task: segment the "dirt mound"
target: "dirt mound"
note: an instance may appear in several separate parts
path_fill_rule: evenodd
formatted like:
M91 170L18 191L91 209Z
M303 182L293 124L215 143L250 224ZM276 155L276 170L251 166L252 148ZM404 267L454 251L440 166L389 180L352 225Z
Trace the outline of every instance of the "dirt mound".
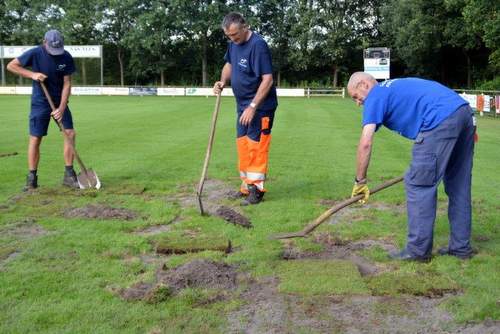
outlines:
M237 273L234 266L209 260L198 259L193 261L172 269L161 268L157 271L155 283L148 283L140 282L127 289L122 289L118 292L120 296L126 300L143 300L151 302L156 302L164 300L173 294L177 293L181 290L187 288L217 289L222 290L234 290L237 286Z
M139 216L135 212L127 209L121 208L115 208L103 205L98 205L90 204L84 207L69 209L64 212L64 216L67 218L78 218L101 219L109 219L128 220L132 220L137 218Z
M173 269L165 270L162 269L157 272L157 280L162 283L171 287L176 290L187 288L229 289L233 289L237 286L236 282L237 274L234 267L224 263L215 262L215 261L198 259Z
M239 191L235 191L232 187L219 180L207 179L204 184L204 188L202 198L204 212L210 215L220 217L229 223L247 228L252 227L250 220L236 209L223 204L225 202L229 200L235 200L240 199ZM198 201L195 192L190 188L183 186L176 195L170 197L169 200L179 203L180 206L185 208L190 207L198 207Z
M226 206L221 206L216 208L215 214L230 223L241 226L246 228L250 228L253 226L252 225L249 219L241 214L230 208Z

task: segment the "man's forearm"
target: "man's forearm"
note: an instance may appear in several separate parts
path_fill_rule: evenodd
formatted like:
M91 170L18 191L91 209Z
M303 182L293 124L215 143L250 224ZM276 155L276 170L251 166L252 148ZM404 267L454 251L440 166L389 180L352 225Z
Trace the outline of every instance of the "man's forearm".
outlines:
M260 84L256 94L252 101L254 103L258 106L265 99L269 92L272 87L273 83L272 75L269 76L271 77L266 77Z
M61 109L62 109L63 112L66 108L71 91L71 81L65 81L63 87L60 104L59 104L58 108Z
M19 75L25 78L32 79L33 72L27 69L26 69L19 65L12 62L11 61L7 66L7 70L11 72L12 73Z
M372 147L371 148L371 144L367 144L362 142L359 143L357 154L357 165L356 178L358 181L362 181L366 180L367 172L370 160Z
M231 75L231 65L230 63L226 63L223 68L221 72L221 76L220 81L222 81L224 84L225 85L230 81Z

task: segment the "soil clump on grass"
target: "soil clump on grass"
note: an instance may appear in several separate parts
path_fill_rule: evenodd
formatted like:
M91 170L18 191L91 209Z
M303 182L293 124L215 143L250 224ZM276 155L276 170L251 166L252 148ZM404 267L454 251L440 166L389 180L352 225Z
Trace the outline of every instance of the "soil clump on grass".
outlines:
M68 209L64 211L64 217L69 218L76 218L99 219L108 219L129 220L133 220L139 217L137 213L128 209L122 208L115 208L104 205L96 204L90 204L84 207Z
M226 206L220 206L216 208L215 214L230 223L241 226L247 228L251 228L252 226L249 219L236 211Z
M197 259L174 268L167 268L164 266L157 270L155 283L149 283L139 282L126 289L122 289L118 292L121 297L126 300L150 300L161 301L162 298L154 297L154 295L162 294L165 298L178 293L183 289L192 288L226 290L233 290L237 288L238 284L238 274L235 267L227 264L203 259Z
M19 155L18 154L18 152L12 152L8 153L0 153L0 158L8 157L13 156Z
M240 199L236 191L230 186L219 180L209 179L204 182L204 188L202 196L202 201L204 210L208 215L220 217L229 223L247 228L252 227L251 221L238 210L227 203L229 201ZM194 207L198 208L198 203L195 192L189 187L182 187L177 195L171 196L168 200L176 202L183 208Z

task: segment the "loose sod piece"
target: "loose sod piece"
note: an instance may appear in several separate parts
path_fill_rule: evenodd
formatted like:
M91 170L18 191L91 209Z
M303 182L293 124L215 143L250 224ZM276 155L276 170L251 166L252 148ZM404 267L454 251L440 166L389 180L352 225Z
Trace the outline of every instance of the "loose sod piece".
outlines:
M204 235L193 237L183 237L172 235L158 237L154 242L156 253L163 254L178 254L195 253L209 250L214 251L218 251L226 253L230 253L232 248L231 242L228 238L213 236L208 236Z

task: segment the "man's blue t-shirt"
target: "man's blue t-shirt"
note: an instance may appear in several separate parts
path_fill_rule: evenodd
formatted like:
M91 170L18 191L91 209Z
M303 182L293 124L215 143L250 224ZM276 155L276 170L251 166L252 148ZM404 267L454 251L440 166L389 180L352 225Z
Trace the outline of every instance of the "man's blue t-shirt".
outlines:
M364 101L363 122L363 126L369 124L376 124L377 129L383 125L409 139L415 139L419 132L432 130L460 107L468 103L452 90L436 82L417 78L404 78L385 81L373 87Z
M237 44L230 42L224 58L226 62L231 64L232 68L231 75L231 85L238 104L243 107L248 106L254 98L262 80L261 76L265 74L273 74L271 54L267 44L259 34L252 32L250 39L242 44ZM265 99L257 108L267 110L275 109L277 105L276 87L273 85Z
M64 76L70 75L75 72L75 67L73 59L69 52L65 51L64 54L57 56L50 55L43 46L39 46L26 51L17 58L23 67L31 67L33 72L39 72L48 76L44 81L49 92L57 107L60 100L62 92L64 80ZM39 83L33 80L33 87L31 100L32 102L32 109L41 104L44 105L47 103L44 93Z

